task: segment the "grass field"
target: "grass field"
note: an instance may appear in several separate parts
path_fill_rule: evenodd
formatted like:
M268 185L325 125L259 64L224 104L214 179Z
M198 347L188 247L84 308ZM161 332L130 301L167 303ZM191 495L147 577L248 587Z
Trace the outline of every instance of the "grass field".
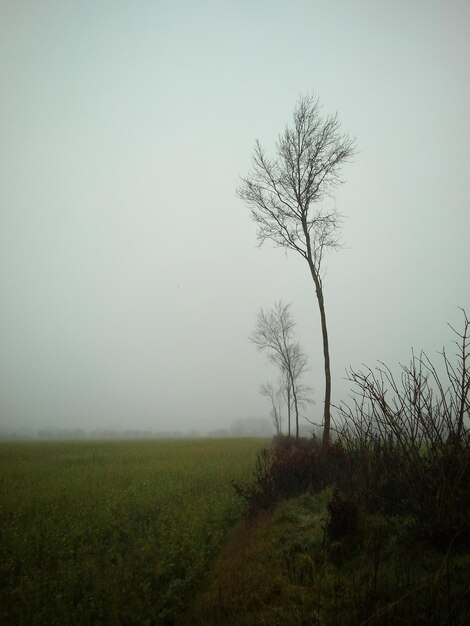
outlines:
M197 440L176 440L1 443L0 449L0 624L55 625L171 624L175 616L182 612L203 582L210 562L220 548L228 530L240 516L243 505L234 493L229 481L246 478L252 471L257 451L267 443L257 439Z

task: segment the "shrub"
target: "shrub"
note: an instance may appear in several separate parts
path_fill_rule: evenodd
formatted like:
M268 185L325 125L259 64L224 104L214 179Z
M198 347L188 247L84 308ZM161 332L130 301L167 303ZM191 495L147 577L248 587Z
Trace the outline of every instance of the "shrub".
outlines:
M410 365L402 368L400 380L396 380L390 369L382 363L374 370L368 368L358 372L350 370L349 379L355 386L353 407L344 404L339 407L339 423L337 429L340 444L348 457L349 470L348 483L363 503L373 509L396 514L412 514L417 521L417 529L436 544L463 543L470 540L470 435L469 414L470 368L468 364L469 332L469 321L464 311L464 330L459 333L453 329L459 338L457 360L455 364L442 352L446 383L439 374L438 370L423 352L419 357L413 353Z
M358 506L353 500L346 496L337 489L335 489L331 499L327 506L329 517L326 529L328 537L331 541L336 541L342 539L346 536L350 535L357 530L358 522Z
M317 493L327 486L340 481L346 473L346 465L348 461L345 451L339 443L321 446L317 439L296 439L285 437L277 437L273 448L262 450L258 455L254 476L251 481L243 483L232 483L236 493L247 501L249 514L273 508L280 500L294 497L303 493Z

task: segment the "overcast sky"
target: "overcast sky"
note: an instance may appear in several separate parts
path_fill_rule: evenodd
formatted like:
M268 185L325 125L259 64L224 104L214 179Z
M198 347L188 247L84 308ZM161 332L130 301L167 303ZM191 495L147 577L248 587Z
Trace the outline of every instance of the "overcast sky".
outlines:
M338 112L343 130L356 138L358 156L342 171L346 182L337 192L337 207L346 217L342 231L343 249L327 258L324 286L331 347L334 403L346 396L345 367L384 361L391 366L408 360L411 348L426 349L432 357L453 339L446 323L460 324L459 305L470 311L470 153L470 4L465 0L282 0L191 1L171 0L0 0L0 430L46 427L184 429L209 429L228 426L234 418L266 416L269 408L258 392L260 384L277 376L247 340L260 307L271 307L277 299L291 302L299 339L309 357L310 371L305 383L314 387L316 403L309 416L318 420L322 414L323 366L318 306L305 262L269 245L257 248L256 227L234 189L249 170L256 137L269 151L290 117L299 94L317 94L326 114Z

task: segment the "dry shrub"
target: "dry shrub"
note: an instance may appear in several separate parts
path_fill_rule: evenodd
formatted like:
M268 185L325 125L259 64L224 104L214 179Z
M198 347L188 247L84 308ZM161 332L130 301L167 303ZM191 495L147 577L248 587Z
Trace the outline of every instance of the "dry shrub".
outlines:
M339 407L339 422L337 429L339 440L349 459L349 489L353 489L362 503L373 509L395 514L414 515L421 533L437 544L448 545L450 541L464 544L470 540L470 434L469 413L470 369L468 361L469 337L469 319L464 311L464 327L462 332L456 332L458 350L454 364L443 350L442 354L443 376L423 352L418 357L413 353L409 366L402 366L400 380L396 379L390 369L382 363L375 369L366 368L360 371L349 370L349 380L355 385L352 407L344 404Z
M273 508L281 500L291 498L304 493L317 493L329 485L338 483L346 473L348 460L346 452L339 443L333 443L323 447L316 439L295 439L287 437L276 437L274 448L262 450L258 456L253 480L243 483L232 483L236 493L246 500L249 514Z

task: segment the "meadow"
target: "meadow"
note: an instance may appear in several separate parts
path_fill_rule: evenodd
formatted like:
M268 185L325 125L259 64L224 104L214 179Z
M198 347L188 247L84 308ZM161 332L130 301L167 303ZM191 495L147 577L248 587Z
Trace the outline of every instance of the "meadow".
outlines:
M231 487L231 480L246 480L251 474L257 453L267 442L259 439L183 439L178 440L7 442L0 443L0 624L48 624L140 625L169 624L186 608L203 584L212 560L220 549L229 530L243 513L243 503Z

